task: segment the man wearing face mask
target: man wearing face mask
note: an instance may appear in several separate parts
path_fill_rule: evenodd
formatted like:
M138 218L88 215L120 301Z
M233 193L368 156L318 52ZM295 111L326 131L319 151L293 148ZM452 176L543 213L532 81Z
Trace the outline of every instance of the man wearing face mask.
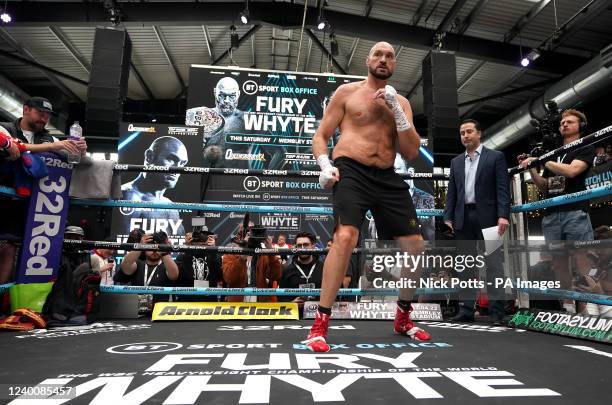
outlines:
M293 261L283 270L279 284L279 288L320 288L323 274L323 264L317 257L310 254L293 255ZM306 232L301 232L296 235L293 247L299 249L310 249L315 248L316 237L310 233ZM284 296L279 298L280 301L292 301L298 303L301 307L305 301L304 297L296 297Z
M182 253L177 257L176 262L179 269L179 277L175 284L180 287L217 287L219 283L223 279L221 267L221 256L216 252L197 252L192 252ZM193 246L203 246L212 247L216 246L216 239L214 233L208 230L207 227L202 227L193 230L189 244ZM183 302L213 302L217 301L217 296L191 295L177 295L175 300Z

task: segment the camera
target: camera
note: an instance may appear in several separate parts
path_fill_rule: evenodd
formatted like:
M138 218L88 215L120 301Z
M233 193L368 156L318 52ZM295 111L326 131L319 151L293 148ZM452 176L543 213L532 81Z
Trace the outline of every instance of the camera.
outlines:
M135 229L133 229L129 234L127 239L127 243L140 243L141 239L145 235L145 231L139 228Z
M530 137L529 141L530 145L530 149L529 156L538 157L555 149L561 146L561 136L557 133L561 117L561 113L556 102L551 100L545 102L545 116L541 119L531 119L530 124L537 129L537 135Z
M207 241L210 236L214 235L214 234L206 229L203 229L207 227L194 227L192 233L192 243L205 242Z
M267 234L267 230L265 227L258 225L254 225L247 228L248 239L242 238L240 233L236 235L236 242L240 247L247 248L260 248L262 243L266 242Z
M249 238L247 242L247 246L245 247L252 248L257 248L261 247L261 244L265 242L267 237L267 229L264 227L259 225L255 225L250 227L249 234Z
M168 238L167 234L163 231L158 231L153 234L153 242L157 244L166 244Z

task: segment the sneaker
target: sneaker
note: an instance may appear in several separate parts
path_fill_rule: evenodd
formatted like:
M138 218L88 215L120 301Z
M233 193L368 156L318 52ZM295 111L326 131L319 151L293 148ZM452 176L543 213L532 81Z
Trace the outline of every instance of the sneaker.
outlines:
M330 351L330 346L326 342L327 333L329 324L330 315L324 314L316 310L316 315L315 320L308 335L306 340L302 341L301 343L305 344L311 351L320 353L324 353Z
M396 312L394 323L394 329L395 333L406 336L418 341L428 341L431 339L431 335L427 332L420 328L415 326L413 322L410 318L410 314L411 310L403 310L398 305Z

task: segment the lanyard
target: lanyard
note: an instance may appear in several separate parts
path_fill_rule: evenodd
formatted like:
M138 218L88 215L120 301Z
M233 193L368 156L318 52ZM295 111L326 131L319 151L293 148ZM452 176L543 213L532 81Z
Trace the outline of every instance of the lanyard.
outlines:
M145 263L145 272L144 274L145 286L148 287L151 280L156 271L159 266L159 264L156 265L153 269L150 275L148 275L148 273L149 267L147 263Z
M300 266L296 263L295 264L296 267L303 277L304 278L306 279L306 283L309 283L309 279L312 275L313 272L316 265L316 261L315 260L312 266L311 265L310 271L306 277L306 275Z

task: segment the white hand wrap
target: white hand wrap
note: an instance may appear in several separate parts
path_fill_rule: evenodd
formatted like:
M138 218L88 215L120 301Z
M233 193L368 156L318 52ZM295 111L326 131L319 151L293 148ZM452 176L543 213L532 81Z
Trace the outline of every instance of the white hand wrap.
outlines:
M317 157L317 162L321 169L319 177L319 182L321 187L325 188L329 187L329 183L334 177L334 167L330 161L328 156L326 154L322 154Z
M412 126L408 120L397 98L397 93L395 89L389 85L385 85L385 101L389 107L392 111L394 115L396 126L398 132L407 130L411 128Z

